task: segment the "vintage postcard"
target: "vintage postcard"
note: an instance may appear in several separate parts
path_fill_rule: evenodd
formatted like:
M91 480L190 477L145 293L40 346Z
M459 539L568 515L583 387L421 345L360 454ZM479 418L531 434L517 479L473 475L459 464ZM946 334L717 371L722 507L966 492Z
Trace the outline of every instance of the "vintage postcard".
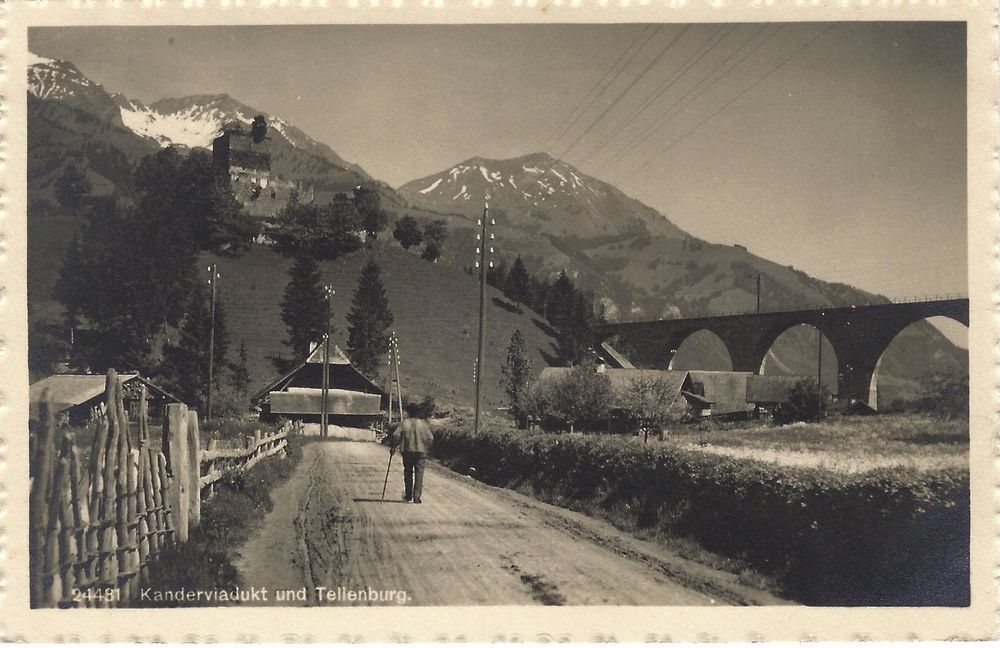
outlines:
M997 220L996 4L982 1L422 0L96 0L12 3L3 8L2 306L3 580L0 627L6 641L659 641L977 640L997 637Z

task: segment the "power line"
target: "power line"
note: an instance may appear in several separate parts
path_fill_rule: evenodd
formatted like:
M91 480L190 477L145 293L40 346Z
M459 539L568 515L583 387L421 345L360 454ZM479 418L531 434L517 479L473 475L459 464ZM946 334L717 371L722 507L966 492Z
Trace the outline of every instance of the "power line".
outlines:
M634 122L644 111L661 97L695 65L701 61L705 56L723 42L737 25L730 25L727 29L717 31L675 71L659 89L651 94L612 132L604 138L587 160L592 159L610 141Z
M832 28L836 23L831 23L818 34L776 65L772 69L730 100L725 103L717 110L680 136L672 141L668 145L636 167L630 170L629 173L634 173L644 168L655 159L666 153L697 130L703 125L717 116L744 96L751 90L767 79L796 56L816 42Z
M581 100L574 110L570 114L566 123L553 138L551 135L542 148L547 151L549 147L554 145L572 129L593 105L602 93L617 80L620 75L652 38L659 28L652 25L647 25L621 54L615 62ZM633 53L627 62L621 67L610 81L604 84L605 80L644 36L645 33L645 39ZM579 113L577 112L591 94L599 88L599 90Z
M675 101L640 132L614 154L602 167L607 168L611 166L630 150L632 146L652 132L655 128L679 113L697 100L729 74L733 70L751 56L781 31L784 27L780 25L773 32L754 46L707 85L688 100L683 101L699 88L704 82L708 80L744 47L765 30L766 26L762 27L738 48L734 51L703 79Z
M588 135L591 131L621 100L642 78L652 67L656 65L681 37L690 29L691 25L685 25L685 27L672 37L660 51L642 70L629 84L605 109L598 117L593 120L590 124L563 153L560 157L564 157L584 138Z

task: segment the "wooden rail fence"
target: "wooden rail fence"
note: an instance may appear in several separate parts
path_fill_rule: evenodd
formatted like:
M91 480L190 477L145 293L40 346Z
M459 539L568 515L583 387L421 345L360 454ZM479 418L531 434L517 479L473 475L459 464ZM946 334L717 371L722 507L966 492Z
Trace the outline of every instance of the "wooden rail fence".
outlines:
M298 431L298 423L288 423L275 433L247 437L245 448L217 449L214 441L202 450L197 412L182 404L168 404L163 426L161 450L151 448L145 389L141 392L134 439L124 405L122 384L113 370L108 371L105 391L106 415L98 420L89 459L82 459L71 430L57 425L49 396L43 393L37 432L32 434L30 455L29 536L30 601L32 607L125 607L137 601L140 588L149 582L148 566L164 548L187 540L189 531L199 525L202 497L210 497L218 480L228 471L246 471L264 458L286 451L288 436Z

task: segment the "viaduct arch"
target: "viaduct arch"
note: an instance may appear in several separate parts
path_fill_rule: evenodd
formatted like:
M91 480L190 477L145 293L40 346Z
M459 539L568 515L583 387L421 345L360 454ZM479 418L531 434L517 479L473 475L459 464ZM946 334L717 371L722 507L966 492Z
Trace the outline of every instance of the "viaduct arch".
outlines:
M837 307L827 308L609 324L598 328L598 344L616 335L636 351L635 363L647 367L668 367L674 353L688 337L701 330L708 330L722 340L730 355L734 371L759 372L767 352L782 333L796 325L807 324L817 328L832 345L839 364L837 392L840 397L866 401L874 408L878 402L869 402L874 395L873 381L880 358L893 339L910 324L932 317L944 316L969 326L969 299L939 299L926 301Z

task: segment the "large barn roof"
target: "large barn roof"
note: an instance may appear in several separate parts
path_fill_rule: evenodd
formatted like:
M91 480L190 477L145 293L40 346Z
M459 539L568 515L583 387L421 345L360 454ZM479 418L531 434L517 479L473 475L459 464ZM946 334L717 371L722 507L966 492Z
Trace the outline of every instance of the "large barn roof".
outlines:
M354 368L344 352L335 344L331 344L329 363L331 374L331 380L337 380L338 374L342 378L346 378L348 383L362 387L364 391L384 396L386 391ZM268 383L250 397L251 402L258 401L268 396L270 392L281 391L288 388L294 377L308 365L321 367L315 370L322 374L323 356L323 345L317 345L307 357L285 374Z

